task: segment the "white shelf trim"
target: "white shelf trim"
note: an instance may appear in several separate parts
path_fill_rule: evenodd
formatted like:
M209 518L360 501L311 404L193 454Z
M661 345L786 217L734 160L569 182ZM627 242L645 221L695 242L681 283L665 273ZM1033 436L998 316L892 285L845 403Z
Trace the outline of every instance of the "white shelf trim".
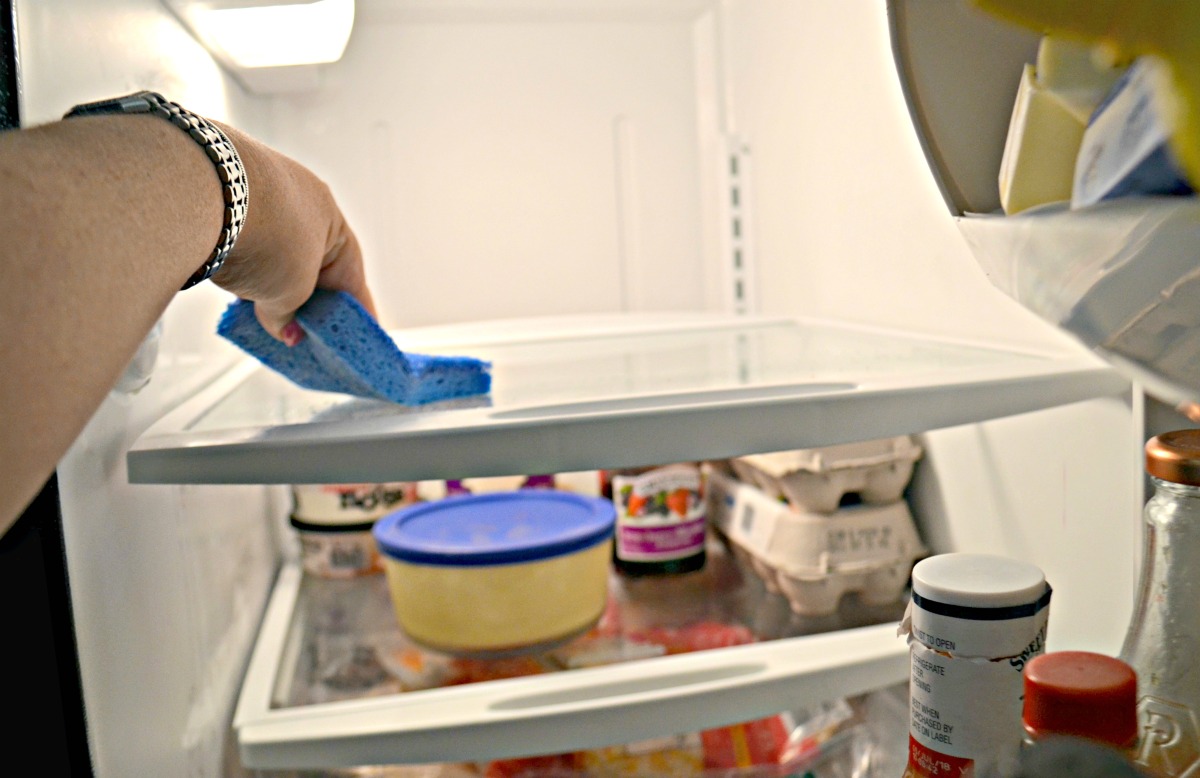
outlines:
M301 580L301 571L292 565L282 571L253 654L234 720L243 763L254 769L329 768L376 764L486 760L591 748L751 720L789 709L880 688L904 680L908 671L908 645L891 624L565 672L359 700L274 710L270 706L271 693L285 652L288 628Z

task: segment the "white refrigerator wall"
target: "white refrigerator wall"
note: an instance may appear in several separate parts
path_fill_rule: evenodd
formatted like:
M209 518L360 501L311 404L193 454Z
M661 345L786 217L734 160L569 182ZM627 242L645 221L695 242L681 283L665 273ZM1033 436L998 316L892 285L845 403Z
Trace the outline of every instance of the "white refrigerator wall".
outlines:
M925 166L902 102L888 48L884 7L878 0L587 0L566 15L553 0L360 0L358 23L343 61L325 69L317 92L273 97L248 96L189 36L157 0L18 0L26 123L52 120L75 103L149 87L203 113L241 125L308 164L328 180L361 238L386 327L573 312L727 309L739 247L751 306L763 312L826 316L1041 348L1076 347L988 286L962 242ZM280 489L128 486L123 451L144 428L237 356L212 333L226 296L208 286L178 296L164 320L159 365L146 390L110 398L60 467L66 539L93 756L99 775L228 775L228 715L279 553L272 523L287 509ZM1131 601L1136 558L1140 424L1126 397L928 434L913 497L934 549L1005 552L1041 563L1055 589L1051 645L1115 651ZM730 204L729 150L743 153L738 206Z
M948 213L922 153L905 106L890 48L885 5L881 0L850 0L843 2L794 2L790 0L730 0L727 4L726 41L732 128L753 150L755 177L755 224L762 311L844 317L933 333L1039 346L1073 343L993 288L978 267Z
M277 140L282 149L306 162L332 185L363 243L384 326L395 327L545 314L704 309L713 307L703 259L694 16L710 4L696 0L647 3L554 2L444 3L359 1L356 27L343 60L324 70L320 89L275 101Z

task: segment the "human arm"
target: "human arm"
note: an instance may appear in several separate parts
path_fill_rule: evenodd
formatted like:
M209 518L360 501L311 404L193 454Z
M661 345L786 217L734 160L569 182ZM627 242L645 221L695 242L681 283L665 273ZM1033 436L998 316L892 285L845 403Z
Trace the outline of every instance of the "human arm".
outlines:
M198 144L168 122L152 116L112 115L78 118L21 131L0 133L0 463L0 535L5 531L42 484L99 405L180 286L206 259L219 238L223 195L212 165ZM232 128L223 127L242 157L251 193L246 222L231 255L211 280L241 297L253 300L265 329L286 342L296 338L291 316L317 285L349 291L373 311L357 242L325 185L306 168Z

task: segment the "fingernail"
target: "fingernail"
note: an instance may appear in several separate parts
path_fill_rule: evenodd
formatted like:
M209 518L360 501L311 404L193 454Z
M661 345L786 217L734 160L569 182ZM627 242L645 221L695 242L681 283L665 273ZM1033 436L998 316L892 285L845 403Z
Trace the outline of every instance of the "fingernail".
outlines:
M285 325L281 332L282 338L285 344L290 347L294 347L304 340L305 334L301 326L294 320Z

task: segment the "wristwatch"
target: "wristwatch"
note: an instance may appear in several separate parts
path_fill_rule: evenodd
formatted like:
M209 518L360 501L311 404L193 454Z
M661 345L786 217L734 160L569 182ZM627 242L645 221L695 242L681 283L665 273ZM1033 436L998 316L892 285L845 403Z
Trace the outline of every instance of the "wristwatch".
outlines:
M138 114L147 113L167 120L186 133L202 147L214 166L222 187L224 203L223 225L217 244L204 264L187 281L181 289L187 289L207 279L219 269L232 249L245 221L249 198L248 183L244 166L233 144L225 133L212 122L151 91L140 91L129 95L75 106L63 118L118 113Z

